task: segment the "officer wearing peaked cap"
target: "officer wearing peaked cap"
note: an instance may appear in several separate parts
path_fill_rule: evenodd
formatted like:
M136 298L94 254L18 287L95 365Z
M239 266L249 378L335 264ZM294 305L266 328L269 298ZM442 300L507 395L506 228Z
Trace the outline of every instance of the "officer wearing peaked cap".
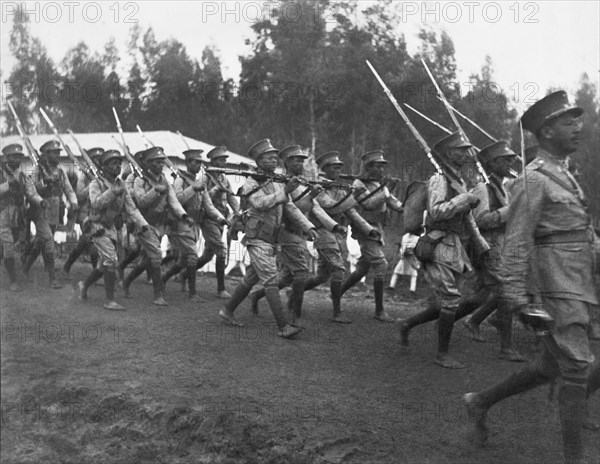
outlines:
M15 264L15 257L16 249L15 244L26 225L23 220L26 199L30 204L38 205L43 204L43 200L36 190L30 177L20 171L20 165L24 156L21 144L11 144L4 147L0 156L0 239L4 264L9 278L11 291L16 291L20 289L17 279Z
M227 247L223 238L224 225L231 226L229 218L239 214L240 207L238 199L234 196L230 182L225 175L212 173L206 180L206 188L212 204L217 209L219 214L205 214L200 223L202 234L205 240L205 246L203 254L199 257L196 269L200 269L216 257L215 268L217 283L217 298L228 299L232 296L225 289L225 266L227 255ZM212 167L224 167L228 156L226 146L216 146L206 154Z
M533 298L541 299L542 307L553 320L553 325L544 327L549 333L541 339L543 350L538 361L486 390L465 394L464 399L470 412L475 417L476 431L482 442L488 436L485 422L487 410L503 399L529 390L558 377L562 380L558 395L559 413L563 439L564 458L567 463L583 463L582 423L586 415L586 397L599 387L600 370L591 350L587 334L591 307L599 303L593 280L594 267L593 234L585 196L579 185L563 164L566 157L578 149L582 125L578 118L584 110L570 104L565 91L558 91L545 97L530 107L521 118L523 128L535 134L539 145L536 159L530 163L511 188L511 199L508 211L505 249L501 271L503 297L515 308L524 308L524 314L539 315L545 321L550 320L544 313L528 307Z
M120 311L125 309L115 301L115 293L117 258L117 251L116 247L118 242L117 226L121 217L126 214L130 221L135 224L137 233L141 234L150 227L147 222L136 207L129 192L122 181L118 177L121 171L122 156L118 150L107 150L100 155L99 162L103 174L102 178L92 180L89 187L90 207L90 236L99 254L99 261L98 265L85 280L79 283L80 298L85 300L90 286L101 277L103 277L106 297L104 308L109 310Z
M421 260L426 277L436 297L430 306L423 311L400 322L402 345L407 346L409 333L413 327L438 319L438 348L434 363L446 368L457 369L464 368L464 365L455 360L448 354L450 341L456 315L461 313L468 308L467 313L477 307L469 308L468 300L461 301L461 295L458 288L458 281L472 268L461 237L466 237L465 223L467 216L480 201L474 194L466 192L466 185L460 180L461 186L453 186L445 175L436 173L427 181L427 216L425 227L427 232L425 240L431 240L433 249L431 256L416 256ZM444 161L448 170L454 172L456 178L460 179L460 168L472 159L469 150L472 146L462 133L455 132L439 140L434 146L434 150ZM464 193L459 193L458 188Z
M317 235L312 224L290 200L288 195L299 187L301 180L294 177L284 185L268 180L261 182L249 177L240 191L247 201L246 219L244 226L245 236L243 240L247 248L251 263L244 279L236 288L219 316L229 324L242 325L234 318L234 311L249 293L253 286L260 282L265 288L266 297L279 329L279 336L285 338L293 338L302 330L288 323L284 314L278 287L278 277L276 257L276 245L282 220L284 214L310 238L316 239ZM257 172L272 176L278 164L278 149L274 148L269 139L263 139L250 147L248 154L257 162Z
M475 340L480 341L485 341L479 331L479 324L498 307L495 319L500 332L500 359L516 362L525 362L524 358L512 348L512 312L500 298L501 292L501 281L499 275L501 259L501 253L504 247L504 242L509 199L503 181L511 175L511 167L517 156L509 147L507 141L497 141L483 148L477 155L484 169L489 175L489 184L480 183L475 186L472 193L478 197L480 202L472 211L476 223L482 235L490 246L490 250L482 260L474 260L475 274L474 292L478 301L472 305L482 306L465 322L465 326L472 332Z
M50 287L55 288L62 288L61 284L57 281L55 273L55 251L54 232L62 220L61 213L61 203L63 195L66 197L71 211L76 213L79 208L77 197L65 173L59 165L59 158L61 149L59 141L51 140L42 145L40 149L41 153L38 166L32 174L32 179L38 192L47 204L47 208L40 208L34 205L31 209L36 231L36 237L25 252L26 256L24 266L24 271L27 275L33 264L41 252L44 260L45 267L49 277Z
M76 245L67 258L63 267L63 272L65 276L69 275L71 267L79 257L88 249L91 263L95 269L98 259L98 253L91 240L89 233L89 225L87 221L90 212L89 193L89 185L91 181L85 174L81 173L77 177L77 183L75 189L78 202L80 207L74 222L80 225L82 233ZM100 147L96 147L85 150L88 155L97 168L101 167L100 159L105 150Z
M313 219L313 223L317 226L319 237L315 244L319 256L316 275L310 278L305 285L305 291L314 288L330 279L330 291L333 308L332 322L341 323L351 323L351 320L343 316L341 310L341 300L342 282L345 271L344 259L343 255L347 232L346 226L350 223L365 236L379 237L377 229L362 218L355 209L357 202L351 190L335 187L324 190L316 199L319 204L338 226L330 230L321 223ZM333 151L322 154L316 158L316 162L323 175L322 179L326 181L340 182L340 176L343 164L339 157L339 152Z
M384 176L385 169L388 163L382 150L373 150L362 155L362 165L365 179L356 179L353 184L357 191L356 199L358 203L357 209L359 213L369 224L377 229L378 235L371 233L367 234L359 227L352 226L353 236L359 243L361 251L361 256L358 261L356 270L342 284L342 294L355 285L372 269L374 274L373 282L375 301L375 319L382 322L394 322L394 319L385 312L383 304L385 275L387 270L387 262L384 252L383 223L388 208L402 213L402 204L388 189Z
M281 255L281 270L278 287L283 288L291 284L291 289L288 294L288 310L294 323L301 317L305 284L309 276L309 262L310 256L304 231L291 219L284 216L283 221L283 227L280 235ZM324 189L317 185L300 185L288 195L296 206L316 227L329 232L341 232L340 225L335 221L324 211L315 199ZM299 177L303 175L305 162L308 156L300 145L291 145L282 149L279 153L279 158L283 163L287 174ZM265 294L264 290L260 290L252 295L253 311L257 312L257 301ZM315 246L321 239L319 234Z

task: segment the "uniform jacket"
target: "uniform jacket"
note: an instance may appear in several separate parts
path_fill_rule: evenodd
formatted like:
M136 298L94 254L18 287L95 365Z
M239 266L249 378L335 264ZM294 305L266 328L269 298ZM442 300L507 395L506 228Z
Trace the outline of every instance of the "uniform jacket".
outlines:
M429 178L427 185L427 213L426 228L430 237L434 239L441 239L435 250L434 261L444 264L457 272L463 272L465 268L470 269L470 264L461 238L466 239L464 223L466 214L471 210L468 199L461 199L451 186L449 181L441 174L437 173Z
M525 176L519 176L512 186L507 220L506 243L503 251L502 274L504 295L515 304L527 304L532 294L551 298L572 299L597 304L598 300L593 280L593 255L591 222L582 190L560 160L540 148L537 158L526 167ZM569 235L578 232L578 240L570 240ZM582 234L590 239L581 239ZM554 180L550 176L555 176L559 181Z
M125 213L131 222L135 224L140 229L149 224L135 205L131 197L130 193L126 188L121 195L117 195L113 187L117 186L121 181L112 182L107 179L93 179L89 186L90 208L90 214L89 218L92 223L92 235L102 229L109 231L115 231L116 237L115 222L119 221L123 214Z
M150 173L144 173L149 179L138 177L135 178L133 188L134 198L138 208L146 220L153 226L158 226L171 225L177 221L187 216L186 212L178 200L172 185L168 183L166 177L161 173L159 177L154 176ZM166 192L161 194L152 185L161 184L167 186Z
M39 205L42 201L41 197L38 193L30 177L21 172L16 172L14 176L11 176L12 183L10 183L4 172L0 170L0 212L4 213L2 217L6 218L7 224L2 224L11 228L23 227L23 217L26 199L32 205Z
M284 216L304 232L308 231L315 227L290 200L284 190L283 184L270 181L259 184L254 178L248 178L241 189L242 195L247 195L246 200L245 222L244 229L245 235L244 242L251 245L254 240L264 241L275 244L279 237L280 227Z
M215 208L225 217L229 216L228 206L230 207L234 214L238 214L239 210L239 200L231 193L231 185L225 174L220 173L216 174L212 174L222 185L229 190L225 192L221 189L209 178L207 178L207 187L210 198Z
M51 167L46 164L45 171L49 176L42 175L39 165L34 171L32 175L32 180L39 194L48 204L47 208L42 209L35 205L32 209L34 219L44 219L52 225L58 225L62 219L60 216L60 206L63 193L70 205L78 205L77 197L63 169L59 166Z
M206 189L200 192L196 192L191 185L195 180L195 176L186 172L180 171L180 175L185 177L185 181L182 177L177 177L174 182L173 186L177 199L191 218L198 224L204 218L208 218L220 223L225 219L224 215L215 207L207 190Z
M504 241L506 218L508 211L508 195L502 183L501 178L494 174L491 174L489 184L481 183L477 184L472 192L475 195L480 199L480 203L472 210L473 216L481 233L491 247L499 249L503 249Z

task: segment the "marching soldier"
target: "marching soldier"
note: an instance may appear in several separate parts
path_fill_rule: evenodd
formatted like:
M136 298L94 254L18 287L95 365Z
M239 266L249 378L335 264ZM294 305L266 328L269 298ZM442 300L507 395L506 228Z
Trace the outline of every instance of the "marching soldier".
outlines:
M366 234L358 227L352 228L354 238L359 242L361 253L356 269L342 284L342 295L357 283L372 269L374 274L375 319L382 322L394 322L393 318L386 313L383 306L384 288L384 281L387 269L387 261L384 253L383 220L388 208L399 212L403 211L401 202L391 194L386 185L384 178L385 169L388 163L385 159L383 151L375 150L362 155L362 164L366 179L356 179L352 185L358 189L365 189L362 193L357 192L358 212L364 219L378 231L376 239L373 233Z
M539 147L536 159L528 165L512 187L501 273L503 284L503 295L509 306L520 311L529 323L546 334L542 337L543 352L538 362L525 368L486 390L475 393L468 393L463 397L476 426L476 436L481 443L487 439L486 414L493 405L506 398L532 389L558 377L562 380L558 397L565 463L584 462L581 431L586 409L586 394L598 388L598 364L591 365L594 359L587 335L590 306L599 303L593 281L593 233L584 195L579 185L564 165L565 157L578 149L581 123L578 118L583 112L582 108L571 106L565 91L558 91L543 98L530 107L521 118L522 127L536 135ZM528 306L533 298L541 298L544 312Z
M204 151L200 149L191 149L183 152L186 162L187 172L180 172L180 176L175 179L173 186L177 199L185 210L188 216L193 222L192 230L194 245L199 238L199 224L203 217L212 221L215 227L221 227L221 231L224 224L227 224L227 220L213 204L206 188L205 178L197 179L203 161L201 155ZM197 256L194 252L193 263L187 262L185 278L189 283L190 296L196 295ZM180 252L180 262L170 269L163 278L163 282L167 282L170 277L182 270L184 263Z
M87 176L82 173L77 179L76 195L80 206L75 222L81 226L81 235L76 245L69 255L63 267L64 274L68 276L71 268L77 259L87 250L89 249L92 266L96 268L98 257L98 253L92 242L89 230L90 225L87 221L90 210L89 187L91 180ZM91 160L98 166L100 166L100 157L104 152L104 148L93 148L86 151Z
M232 192L230 182L224 174L211 174L212 178L208 177L206 187L212 204L218 211L218 216L206 203L204 216L200 223L204 244L204 250L197 262L196 268L200 269L209 262L216 254L216 259L217 297L226 300L232 296L225 290L225 264L228 251L223 239L224 224L230 226L228 219L229 214L228 205L234 215L239 214L239 202ZM206 153L212 167L224 167L228 156L226 147L218 146Z
M172 244L180 250L180 259L184 259L188 266L195 265L196 259L195 243L189 217L179 202L171 185L167 180L163 173L166 158L162 147L153 147L144 151L141 156L146 176L135 178L133 187L135 201L141 213L150 225L149 232L138 236L143 248L144 256L142 263L127 276L123 282L123 287L127 295L132 281L150 265L154 294L153 304L160 306L168 306L163 297L163 286L160 267L162 258L160 243L163 235L167 234ZM195 287L191 282L190 287L190 297L195 296Z
M23 219L25 204L25 200L41 209L47 206L45 202L37 192L30 177L21 172L19 168L24 155L22 146L18 144L11 144L3 148L0 162L0 239L5 267L9 278L11 291L19 291L20 287L18 283L15 265L15 238L19 236L25 226Z
M244 279L236 288L231 298L225 305L224 309L219 312L219 316L231 325L242 326L234 317L234 311L248 294L254 285L260 282L265 288L265 294L279 329L278 335L283 338L293 338L302 330L287 323L282 307L278 286L278 275L276 259L276 246L283 215L287 217L312 240L317 239L317 233L312 224L290 200L288 196L300 186L301 180L294 176L285 186L270 180L261 183L249 177L242 188L242 194L248 204L244 229L245 235L243 242L247 248L251 263ZM278 150L273 147L269 139L263 139L251 146L248 155L256 161L259 173L273 175L278 164Z
M501 338L501 344L499 358L515 362L524 362L525 358L512 348L512 314L509 308L504 307L500 299L501 283L499 276L501 252L504 246L504 239L506 224L506 215L508 211L508 196L503 185L503 179L510 176L510 169L517 155L508 146L508 141L499 141L485 147L477 154L485 170L489 173L489 184L479 183L471 192L480 199L480 203L473 209L473 215L479 229L490 246L490 251L481 262L473 261L477 282L475 286L484 290L483 299L485 303L465 322L465 326L473 333L474 340L485 341L479 330L479 324L498 307L497 316L497 322Z
M426 224L427 236L436 243L432 260L422 261L425 276L435 295L436 302L423 311L405 320L399 320L403 345L408 345L408 335L410 330L420 324L438 319L438 348L435 363L445 368L457 369L464 368L464 365L455 360L448 354L450 341L456 314L461 298L457 283L458 279L472 268L461 237L465 237L465 217L480 201L473 193L459 193L453 189L448 179L443 175L435 173L427 182L427 217ZM458 131L439 140L434 146L434 150L457 175L461 167L472 159L468 151L472 146Z
M298 224L288 217L283 217L283 226L280 236L281 255L280 253L282 271L280 272L278 288L284 288L291 285L291 291L288 296L288 309L293 322L300 318L306 282L309 276L309 253L306 238L303 230ZM346 230L332 219L320 206L315 199L324 189L319 186L300 185L293 191L289 195L293 203L306 217L310 218L315 226L330 233L342 233ZM283 148L279 153L279 158L284 164L287 175L301 177L304 171L304 162L308 157L299 145L294 145ZM254 313L259 299L265 295L265 289L253 293L252 304Z
M359 215L355 208L357 203L351 190L334 187L325 189L317 198L318 203L338 225L331 230L325 227L319 222L313 221L317 227L319 236L315 244L318 254L318 262L316 275L309 278L305 286L305 291L312 289L330 279L330 291L333 308L332 322L351 324L352 321L342 315L341 304L342 281L345 273L343 243L346 239L347 233L346 225L350 222L352 226L359 229L362 235L375 239L379 238L379 231ZM323 179L327 181L339 182L343 163L339 157L339 152L333 151L325 153L317 158L316 162L319 168L324 174Z
M89 186L89 199L91 208L89 217L90 227L89 233L99 253L99 267L94 268L86 280L79 283L80 299L87 299L88 288L103 275L106 298L104 308L109 310L122 311L126 309L115 301L115 292L117 256L117 245L118 241L116 224L120 219L122 214L126 213L128 217L135 225L140 236L151 233L148 224L135 205L123 182L118 177L121 170L122 157L118 150L109 150L100 155L100 163L102 178L92 180Z
M41 155L39 161L39 165L33 173L33 181L38 192L48 205L45 209L34 203L32 207L33 218L36 230L36 236L31 248L27 252L24 270L26 275L41 252L42 252L46 270L49 276L50 287L57 289L63 286L56 280L55 271L55 249L54 234L62 219L60 215L60 207L61 199L64 193L73 213L77 213L78 205L77 198L65 173L59 165L59 156L62 149L58 141L51 140L40 146Z

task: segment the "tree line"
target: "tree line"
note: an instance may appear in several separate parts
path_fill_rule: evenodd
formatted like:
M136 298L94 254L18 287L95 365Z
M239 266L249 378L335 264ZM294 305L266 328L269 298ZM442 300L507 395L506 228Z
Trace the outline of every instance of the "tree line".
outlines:
M47 108L58 127L80 132L115 132L111 106L119 111L124 130L134 131L137 123L146 130L170 130L244 154L253 142L269 136L277 147L297 142L317 154L338 149L350 172L358 172L362 152L382 148L390 162L390 173L406 181L427 177L433 170L365 64L369 59L398 100L409 104L449 129L454 127L420 62L425 59L449 101L496 138L511 140L514 150L519 152L518 115L506 94L495 84L492 58L488 57L467 85L457 83L455 51L452 39L444 32L438 33L425 26L420 32L417 53L409 54L393 0L387 0L364 8L358 0L336 2L335 23L325 21L326 1L321 9L314 9L312 0L295 1L312 12L289 20L276 8L269 17L252 25L251 53L241 59L241 73L238 80L222 78L220 54L214 47L204 46L200 61L191 57L183 44L174 38L158 42L152 29L135 24L130 32L126 51L119 50L112 38L100 53L93 53L84 40L68 51L60 63L53 62L40 40L30 34L26 15L15 14L10 36L10 50L17 63L4 83L28 132L42 133L48 130L37 116L39 107ZM590 198L591 212L600 217L600 192L597 188L600 146L599 106L596 87L584 73L574 102L585 109L583 143L574 158L581 167L581 184ZM415 126L431 145L445 132L407 111ZM462 126L474 144L482 148L491 141L466 123ZM16 134L15 124L2 107L4 118L3 134ZM120 62L124 52L128 58L128 70L123 74Z

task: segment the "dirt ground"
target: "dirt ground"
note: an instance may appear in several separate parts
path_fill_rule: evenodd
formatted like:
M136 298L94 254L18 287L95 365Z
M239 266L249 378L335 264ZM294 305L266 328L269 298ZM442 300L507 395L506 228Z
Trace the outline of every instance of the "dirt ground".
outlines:
M75 283L89 270L89 264L77 264L63 290L49 290L39 262L33 280L22 293L10 294L2 281L1 315L2 333L2 463L11 463L229 463L392 463L423 464L562 463L556 399L550 401L547 386L500 404L490 412L490 442L482 449L469 443L470 424L460 399L463 393L485 387L521 367L496 358L498 342L495 332L486 326L487 344L474 343L459 325L454 331L451 352L469 367L459 371L444 370L432 364L436 339L433 323L413 331L410 351L401 350L396 325L379 323L372 318L374 303L369 292L351 291L343 300L344 313L354 321L351 325L330 324L330 303L326 288L306 294L303 323L306 329L296 342L277 338L273 319L265 302L261 307L261 317L252 317L246 301L236 312L247 327L234 329L221 324L216 314L223 301L216 299L214 276L199 276L199 290L208 301L202 305L190 304L175 281L168 284L168 309L150 305L151 289L139 278L132 288L135 300L117 299L129 309L118 313L102 310L103 287L94 286L86 303L76 300ZM395 318L420 310L428 291L422 280L416 296L406 291L407 281L386 298L386 309ZM516 334L518 348L531 359L536 351L533 334L520 330ZM586 452L598 462L600 434L586 432ZM591 402L594 419L600 419L598 395ZM230 292L238 281L231 278L227 282Z

